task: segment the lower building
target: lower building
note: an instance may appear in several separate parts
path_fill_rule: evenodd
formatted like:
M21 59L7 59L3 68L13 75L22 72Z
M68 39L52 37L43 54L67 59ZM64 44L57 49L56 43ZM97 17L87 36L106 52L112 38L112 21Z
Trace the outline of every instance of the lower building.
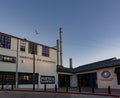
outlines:
M67 85L71 87L79 87L77 86L85 87L89 87L104 88L108 88L108 86L109 86L114 89L120 89L120 59L112 58L110 59L109 59L93 63L84 65L78 67L73 69L69 68L62 67L57 70L59 75L58 76L59 86L65 86ZM62 79L64 81L61 81L61 77Z

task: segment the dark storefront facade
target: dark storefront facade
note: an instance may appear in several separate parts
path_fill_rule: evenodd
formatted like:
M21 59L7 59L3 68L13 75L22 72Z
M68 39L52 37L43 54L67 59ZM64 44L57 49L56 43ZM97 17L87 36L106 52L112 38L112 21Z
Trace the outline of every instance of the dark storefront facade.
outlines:
M2 85L10 84L14 84L15 86L15 73L13 72L0 72L0 85L4 84Z
M59 87L66 87L66 86L70 87L70 75L60 74L58 76L58 80L59 82L58 83Z
M82 74L78 75L78 85L82 87L97 87L97 73L88 73L86 74Z
M0 85L3 85L1 84L6 85L8 85L6 84L11 85L11 84L15 85L15 72L0 72ZM27 73L19 72L18 75L18 84L33 84L33 73ZM36 72L35 77L35 84L38 84L38 75Z

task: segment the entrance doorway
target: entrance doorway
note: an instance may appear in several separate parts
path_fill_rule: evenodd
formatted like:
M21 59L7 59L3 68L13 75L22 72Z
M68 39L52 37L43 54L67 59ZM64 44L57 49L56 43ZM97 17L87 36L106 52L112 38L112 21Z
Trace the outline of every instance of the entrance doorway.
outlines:
M60 87L66 87L66 86L70 87L70 75L59 74L58 77L59 88Z
M78 85L80 85L82 87L97 87L97 73L90 73L86 74L82 74L78 75Z

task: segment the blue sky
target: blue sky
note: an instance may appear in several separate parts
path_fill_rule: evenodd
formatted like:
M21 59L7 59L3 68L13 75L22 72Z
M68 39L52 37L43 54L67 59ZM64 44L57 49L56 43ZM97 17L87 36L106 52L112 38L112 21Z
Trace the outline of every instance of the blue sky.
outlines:
M73 63L74 67L81 65L90 63L110 58L115 57L120 58L120 0L0 0L0 32L2 32L23 38L26 38L33 41L50 46L54 46L56 45L56 41L59 37L59 27L62 26L63 32L63 50L64 66L69 66L69 58L73 58ZM39 33L39 35L35 36L34 32L36 28Z

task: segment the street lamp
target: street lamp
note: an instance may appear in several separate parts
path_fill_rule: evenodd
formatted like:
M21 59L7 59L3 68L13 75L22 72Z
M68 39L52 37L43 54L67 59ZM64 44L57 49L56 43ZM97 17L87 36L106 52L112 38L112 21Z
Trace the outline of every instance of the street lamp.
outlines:
M33 48L32 52L33 56L33 90L35 90L35 43L33 43Z
M34 42L33 44L33 48L32 52L33 56L33 90L35 90L36 79L35 72L35 48L36 44ZM35 32L36 36L38 33L36 29Z

